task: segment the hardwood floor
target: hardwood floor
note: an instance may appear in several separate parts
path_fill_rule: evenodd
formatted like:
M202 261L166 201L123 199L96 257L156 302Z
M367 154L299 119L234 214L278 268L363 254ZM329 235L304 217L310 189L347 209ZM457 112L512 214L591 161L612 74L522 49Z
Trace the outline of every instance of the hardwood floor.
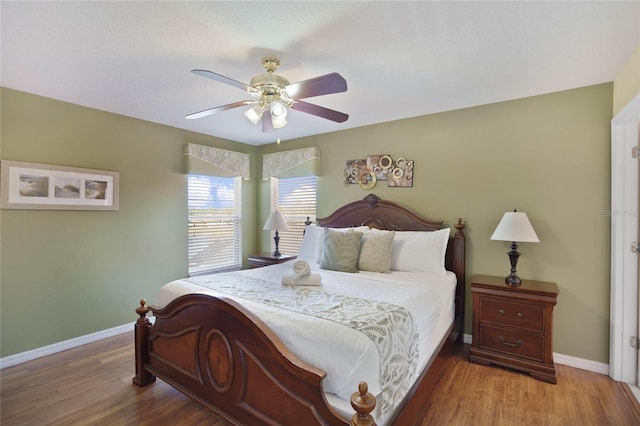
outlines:
M573 426L640 425L640 406L633 396L625 392L623 384L613 381L610 377L579 369L556 364L558 384L554 385L539 381L525 374L494 366L487 367L467 362L468 345L450 361L447 372L440 380L434 393L428 402L429 410L421 425L569 425Z
M81 347L4 369L0 371L0 422L3 426L24 425L194 425L227 426L228 422L219 419L211 412L160 380L144 388L135 387L131 381L134 374L133 353L133 333L127 333ZM426 403L429 410L420 425L595 425L640 425L640 411L637 403L625 391L622 385L602 375L556 364L558 372L558 385L552 385L538 381L526 375L497 367L486 367L466 362L468 346L459 348L449 362L443 377L437 385L433 396Z

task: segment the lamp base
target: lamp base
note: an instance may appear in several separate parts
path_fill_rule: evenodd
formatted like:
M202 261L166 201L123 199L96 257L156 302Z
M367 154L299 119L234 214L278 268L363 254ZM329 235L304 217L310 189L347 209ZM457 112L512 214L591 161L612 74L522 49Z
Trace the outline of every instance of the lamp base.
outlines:
M281 253L279 251L279 247L278 249L280 239L279 235L278 230L275 230L274 243L275 241L275 249L272 256L277 258L281 257Z
M505 283L509 286L513 287L517 287L521 285L521 280L518 276L514 274L511 274L505 278Z
M510 275L505 278L505 283L510 286L516 287L521 285L521 280L516 274L516 268L518 260L520 254L517 250L517 246L516 242L512 242L511 251L507 253L509 257L511 266L511 271Z

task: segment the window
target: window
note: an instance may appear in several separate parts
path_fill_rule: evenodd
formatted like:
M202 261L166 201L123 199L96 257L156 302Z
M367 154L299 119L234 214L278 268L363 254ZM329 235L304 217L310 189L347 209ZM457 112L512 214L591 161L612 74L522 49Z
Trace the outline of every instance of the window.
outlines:
M241 191L241 177L231 178L197 175L188 175L188 269L191 276L214 271L237 269L241 268L241 223L240 219Z
M316 214L316 202L317 180L317 176L310 176L306 177L284 178L271 178L271 207L272 211L277 208L283 215L287 223L289 231L279 232L280 238L279 247L280 253L293 254L298 254L301 246L307 219L315 222ZM272 250L275 248L272 240Z

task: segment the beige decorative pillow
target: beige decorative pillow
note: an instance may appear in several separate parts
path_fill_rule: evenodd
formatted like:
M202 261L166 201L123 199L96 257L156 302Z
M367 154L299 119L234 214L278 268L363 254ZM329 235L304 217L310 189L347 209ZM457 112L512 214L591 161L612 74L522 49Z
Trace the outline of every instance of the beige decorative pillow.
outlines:
M391 272L391 261L392 253L391 249L394 241L395 231L388 231L371 229L365 232L361 242L359 256L357 266L358 270L385 273Z
M357 263L361 240L363 235L363 232L343 232L337 231L327 228L324 232L322 253L320 265L321 269L332 270L346 272L357 272Z
M347 232L347 233L356 231L359 232L364 232L370 229L368 226L356 226L358 227L336 228L329 228L319 227L318 233L318 237L317 242L318 240L317 257L317 263L320 264L322 259L322 253L324 242L324 232L326 229L330 229L336 232Z

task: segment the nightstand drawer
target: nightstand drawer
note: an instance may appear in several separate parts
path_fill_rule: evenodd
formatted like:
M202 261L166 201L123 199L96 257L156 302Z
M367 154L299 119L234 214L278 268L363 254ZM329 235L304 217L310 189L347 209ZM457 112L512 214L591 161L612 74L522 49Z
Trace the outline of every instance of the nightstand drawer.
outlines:
M501 299L495 299L487 297L480 297L480 315L479 319L481 322L486 321L527 329L534 331L544 331L544 306L511 302Z
M509 354L524 358L528 358L540 362L544 361L544 336L533 335L506 330L502 328L495 328L490 326L480 325L479 347Z

